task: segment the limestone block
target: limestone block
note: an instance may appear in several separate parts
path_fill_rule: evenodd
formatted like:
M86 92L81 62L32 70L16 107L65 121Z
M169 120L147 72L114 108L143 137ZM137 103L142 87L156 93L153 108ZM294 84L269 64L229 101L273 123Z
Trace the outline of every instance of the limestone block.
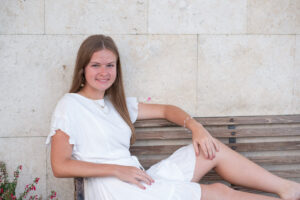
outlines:
M192 0L175 0L161 1L149 0L149 20L149 33L170 34L185 34L206 33L219 34L242 33L246 33L246 16L247 0L222 1Z
M59 199L68 200L73 200L74 198L74 178L58 178L54 177L51 166L50 158L50 154L51 146L49 145L46 146L48 147L45 146L47 150L47 159L46 157L47 163L47 171L46 169L47 177L47 194L50 194L52 190L56 191L58 200Z
M102 0L98 1L94 0L79 0L75 1L69 0L46 0L45 3L46 16L45 14L46 32L48 34L111 34L113 33L118 34L127 33L125 34L146 33L146 0L122 1L112 0Z
M296 38L296 50L295 61L295 65L294 69L295 71L294 75L294 79L293 96L293 103L294 113L300 113L300 35L297 35Z
M151 36L139 35L134 36L122 36L114 37L119 48L121 60L123 67L123 74L127 96L137 96L141 102L146 102L147 98L151 96L151 103L173 104L179 106L191 114L195 114L197 61L197 37L192 35L181 36L169 35L155 35Z
M40 34L44 33L44 0L27 1L19 0L2 0L0 8L0 34Z
M197 112L199 116L245 115L289 114L296 114L295 109L292 104L293 89L295 42L295 37L286 35L275 35L271 36L257 35L238 35L234 36L199 36L198 45L199 45L198 64L198 90L197 97L199 106Z
M73 72L74 65L76 54L80 44L84 38L83 36L39 36L29 35L7 36L2 35L0 38L0 58L1 62L0 85L1 94L0 99L0 120L3 125L0 132L0 137L27 136L43 136L48 135L50 121L51 115L58 99L69 89Z
M22 169L20 173L16 190L17 197L21 193L23 193L25 188L27 184L32 184L36 177L40 178L40 179L37 185L35 194L41 195L45 198L48 194L46 192L46 152L44 142L45 139L40 137L25 137L21 138L0 138L0 160L5 162L8 172L10 181L13 179L13 173L19 165L22 165Z
M279 0L252 0L248 2L247 19L247 33L254 33L277 34L292 34L299 33L300 29L300 0L287 0L283 1Z

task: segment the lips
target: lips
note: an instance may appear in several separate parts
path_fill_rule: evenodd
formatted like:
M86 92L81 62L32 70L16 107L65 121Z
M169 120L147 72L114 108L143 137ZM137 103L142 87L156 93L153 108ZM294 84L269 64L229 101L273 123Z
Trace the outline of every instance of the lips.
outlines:
M105 83L109 81L109 79L97 79L95 80L101 83Z

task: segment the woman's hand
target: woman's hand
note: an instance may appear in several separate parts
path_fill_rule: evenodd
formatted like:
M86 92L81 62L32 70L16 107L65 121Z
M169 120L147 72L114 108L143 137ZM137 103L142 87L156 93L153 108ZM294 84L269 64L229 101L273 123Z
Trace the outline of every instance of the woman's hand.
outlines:
M125 182L131 183L136 185L142 189L147 189L139 182L142 181L146 183L146 184L151 185L154 181L146 172L140 169L135 167L129 166L116 165L115 174L116 177Z
M193 145L195 150L196 156L198 156L200 152L200 149L204 154L206 158L211 159L211 160L215 158L216 151L219 151L219 148L218 141L210 135L210 133L200 124L192 131L192 135Z

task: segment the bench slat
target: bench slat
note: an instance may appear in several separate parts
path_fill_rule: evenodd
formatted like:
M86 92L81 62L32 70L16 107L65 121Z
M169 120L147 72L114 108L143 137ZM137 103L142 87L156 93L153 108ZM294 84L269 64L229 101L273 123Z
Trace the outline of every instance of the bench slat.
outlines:
M196 117L195 119L204 125L235 125L242 124L246 125L265 124L280 124L284 123L285 124L300 123L300 116L298 115L283 115L279 116L273 115L274 116L266 115L264 116L247 116L227 117L214 117L208 118Z
M273 151L294 150L300 150L300 141L289 141L287 142L271 142L249 143L240 143L226 144L230 147L235 150L239 152L256 151ZM151 155L166 154L170 154L172 153L179 148L186 145L157 145L155 146L131 146L130 150L132 154L137 155Z
M234 130L223 132L218 132L216 133L216 137L225 137L223 136L230 137L278 137L295 136L299 136L300 132L300 126L298 127L287 127L267 128L264 127L260 128L243 128L237 127L239 128ZM236 134L232 135L232 133L233 132Z
M244 143L232 144L228 144L231 148L239 152L258 151L275 151L294 150L299 150L300 148L300 141L291 141L287 142L269 142L251 143Z
M267 115L263 116L245 116L229 117L231 116L225 117L195 117L195 119L199 122L204 125L230 125L247 124L251 125L260 124L280 124L282 123L287 124L300 123L300 115ZM135 122L135 126L136 128L147 127L165 127L178 126L174 124L163 119L154 119L150 120L139 120Z
M249 159L254 162L259 164L278 165L296 164L300 164L300 156L253 156L251 157L246 157ZM154 164L167 157L169 157L166 155L162 155L161 157L150 159L141 157L139 160L145 169L147 169Z
M210 132L212 136L219 138L236 137L236 138L243 137L276 137L295 136L299 136L300 132L300 127L290 127L268 128L263 127L261 128L249 128L239 127L238 129L230 130L224 127L220 128L216 128L206 127L209 132ZM167 139L189 139L193 136L187 130L183 129L184 130L136 130L136 139L138 140Z

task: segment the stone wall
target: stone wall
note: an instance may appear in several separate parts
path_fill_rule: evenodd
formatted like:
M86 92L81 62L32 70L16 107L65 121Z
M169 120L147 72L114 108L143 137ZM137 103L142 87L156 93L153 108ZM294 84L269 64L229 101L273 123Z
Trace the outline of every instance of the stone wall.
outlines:
M127 96L137 96L141 102L151 97L151 103L165 103L179 106L194 116L260 115L279 114L299 114L300 110L300 0L227 0L223 1L211 0L166 0L160 1L146 0L1 0L0 13L0 58L1 62L0 83L1 94L0 99L0 159L6 162L11 173L21 163L23 167L17 191L19 192L36 177L41 177L36 193L46 196L53 189L57 191L59 199L73 199L73 179L57 179L53 177L49 160L49 150L44 144L49 128L51 114L58 99L69 89L76 53L81 42L90 34L109 34L116 42L120 51L125 79L125 84Z

